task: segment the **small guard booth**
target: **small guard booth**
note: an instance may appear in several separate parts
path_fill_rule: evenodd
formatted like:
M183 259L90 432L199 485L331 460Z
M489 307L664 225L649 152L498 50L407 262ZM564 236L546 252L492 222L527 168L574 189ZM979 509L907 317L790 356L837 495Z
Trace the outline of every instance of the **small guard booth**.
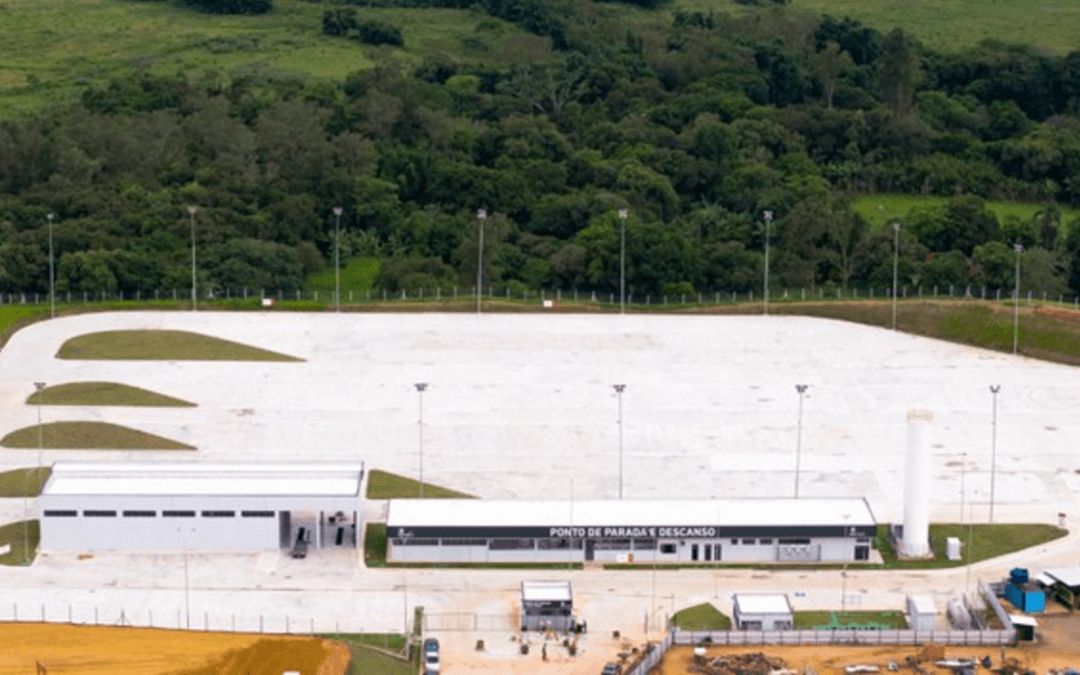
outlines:
M307 464L172 462L116 463L56 462L40 496L41 549L57 551L127 550L132 551L224 551L292 548L299 538L312 548L339 547L358 548L364 464Z
M567 632L573 631L574 627L572 595L571 583L567 581L522 581L521 586L521 627L523 631L529 630Z
M734 595L734 622L738 630L784 631L793 630L793 609L786 594L775 594L767 593L747 594Z

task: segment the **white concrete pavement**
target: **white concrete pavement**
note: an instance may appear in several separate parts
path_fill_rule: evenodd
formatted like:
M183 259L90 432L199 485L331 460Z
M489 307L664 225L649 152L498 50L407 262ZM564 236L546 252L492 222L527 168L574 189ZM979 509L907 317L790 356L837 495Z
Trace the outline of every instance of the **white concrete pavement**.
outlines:
M934 410L938 419L927 435L932 447L931 520L960 521L960 479L967 487L965 519L987 520L991 461L991 384L1000 384L994 519L1000 522L1056 522L1059 511L1074 521L1080 501L1080 462L1076 450L1080 380L1076 369L841 322L791 317L221 313L127 313L85 315L36 324L16 334L0 354L0 435L36 423L37 409L24 403L34 384L95 380L123 382L196 402L192 409L44 407L44 420L103 420L138 428L197 446L197 451L167 455L198 460L364 460L369 467L415 476L419 465L416 382L431 383L424 397L424 479L485 497L614 497L617 493L617 401L611 385L624 382L624 492L628 498L784 497L793 491L799 382L812 385L804 404L800 496L865 496L880 521L899 520L902 512L906 410L916 407ZM731 593L769 590L802 591L797 608L836 608L843 584L839 572L669 570L653 571L364 570L350 557L321 552L301 562L276 554L188 555L186 593L182 556L107 553L87 559L46 553L30 568L0 568L0 583L13 606L0 606L0 620L15 612L90 613L144 623L151 613L165 626L193 616L192 625L251 630L260 616L267 631L281 631L285 620L325 630L401 630L415 604L436 612L509 612L521 578L570 578L591 630L642 634L647 612L660 622L673 609L710 600L729 613ZM303 363L62 361L52 357L64 340L83 333L126 328L164 328L196 331L299 356ZM968 586L968 570L898 573L851 569L846 582L847 595L862 608L898 608L910 591L949 597ZM1036 550L973 566L969 578L999 579L1014 564L1036 568L1080 563L1077 534ZM74 458L110 461L164 457L160 452L96 452L45 451L45 462ZM0 449L0 469L35 463L36 451ZM22 500L0 500L0 519L21 519Z

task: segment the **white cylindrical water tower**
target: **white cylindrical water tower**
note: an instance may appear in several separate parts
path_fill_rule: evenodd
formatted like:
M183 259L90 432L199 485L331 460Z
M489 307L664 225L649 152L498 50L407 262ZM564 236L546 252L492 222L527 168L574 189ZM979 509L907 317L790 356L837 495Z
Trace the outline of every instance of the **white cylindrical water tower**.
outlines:
M901 551L902 557L917 558L927 557L931 555L928 532L930 463L929 458L929 447L925 437L927 428L933 421L933 412L924 410L909 410L907 420L907 449L905 475L905 495L903 533Z

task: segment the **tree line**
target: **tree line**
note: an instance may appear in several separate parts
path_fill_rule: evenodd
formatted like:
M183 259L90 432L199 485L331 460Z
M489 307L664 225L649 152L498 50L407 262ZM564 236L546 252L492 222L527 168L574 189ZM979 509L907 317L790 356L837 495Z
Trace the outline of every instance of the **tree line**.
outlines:
M1080 206L1080 51L1059 58L1022 45L985 44L954 54L935 53L899 29L885 35L851 20L761 10L740 17L689 11L628 25L600 4L486 0L484 10L523 26L497 53L463 62L435 55L412 67L387 47L370 52L378 64L338 82L316 81L269 70L167 77L146 72L83 90L79 104L0 124L0 292L47 292L50 221L58 292L141 292L189 286L192 231L198 247L200 289L296 289L333 259L337 228L332 208L341 207L341 255L381 258L380 286L392 290L468 286L482 258L485 279L509 288L618 291L622 234L626 236L626 291L638 297L761 290L767 235L771 287L819 289L890 285L896 248L902 285L1011 288L1016 244L1020 243L1026 289L1049 293L1080 292L1080 227L1062 222L1061 205ZM853 197L878 191L948 196L944 206L912 209L894 228L874 229L852 208ZM1040 202L1034 219L998 218L984 203L988 198ZM332 31L355 29L348 12L333 15Z

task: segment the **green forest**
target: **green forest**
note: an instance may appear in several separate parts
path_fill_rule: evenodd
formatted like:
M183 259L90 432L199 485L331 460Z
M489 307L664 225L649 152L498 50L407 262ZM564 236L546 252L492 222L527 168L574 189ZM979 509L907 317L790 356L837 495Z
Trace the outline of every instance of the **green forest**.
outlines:
M900 284L907 289L954 288L1011 294L1019 264L1022 291L1072 298L1080 287L1080 47L1066 54L989 40L946 52L902 28L882 32L851 18L798 12L771 0L745 0L705 11L675 8L660 0L628 4L572 0L356 0L337 3L104 0L99 5L205 16L205 21L258 22L279 12L305 17L305 55L314 41L336 56L354 51L358 65L342 77L320 77L275 67L161 69L143 65L74 83L75 94L0 118L0 293L48 293L51 255L57 293L147 295L191 288L192 243L197 248L199 294L301 290L340 261L375 261L369 284L393 292L474 287L480 260L484 283L499 289L619 293L621 247L625 246L625 291L630 297L762 292L767 261L770 288L812 292L891 287L896 253ZM452 10L470 22L452 49L409 49ZM910 208L881 217L865 213L875 197L912 196ZM246 37L215 36L218 51L243 50ZM1002 214L993 201L1024 202L1025 208ZM27 74L22 93L42 86L40 77Z

